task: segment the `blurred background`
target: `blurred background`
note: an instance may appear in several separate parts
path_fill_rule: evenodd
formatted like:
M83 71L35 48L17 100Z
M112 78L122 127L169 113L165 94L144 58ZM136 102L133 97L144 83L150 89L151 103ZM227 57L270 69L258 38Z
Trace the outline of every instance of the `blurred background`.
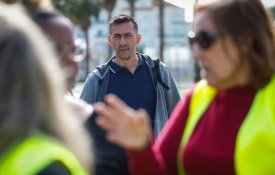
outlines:
M142 39L138 47L138 52L147 54L153 58L159 58L169 66L179 88L183 90L191 86L195 81L199 79L199 72L193 60L187 41L187 34L191 29L191 25L193 14L192 10L195 0L52 0L53 4L66 15L70 17L75 22L76 28L76 42L79 47L79 51L84 59L81 62L78 77L78 82L74 90L77 95L81 92L83 83L89 73L99 65L107 61L114 54L107 42L108 30L108 22L111 17L120 13L126 13L134 17L137 21ZM262 0L264 4L270 11L273 17L275 16L275 0Z

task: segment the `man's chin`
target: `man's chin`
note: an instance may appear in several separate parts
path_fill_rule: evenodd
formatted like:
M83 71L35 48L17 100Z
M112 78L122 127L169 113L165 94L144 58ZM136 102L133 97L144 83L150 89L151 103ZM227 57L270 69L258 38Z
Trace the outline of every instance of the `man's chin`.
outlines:
M131 57L131 55L125 54L120 54L119 57L121 60L129 60Z

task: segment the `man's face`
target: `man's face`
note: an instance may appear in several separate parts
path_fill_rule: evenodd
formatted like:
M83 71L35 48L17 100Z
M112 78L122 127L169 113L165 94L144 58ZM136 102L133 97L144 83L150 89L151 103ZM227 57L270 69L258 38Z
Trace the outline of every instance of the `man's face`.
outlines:
M111 29L111 33L108 37L109 44L112 46L115 51L116 55L116 59L127 60L134 57L136 53L136 45L139 44L141 37L139 33L138 35L134 29L134 26L132 22L127 22L125 23L112 25Z

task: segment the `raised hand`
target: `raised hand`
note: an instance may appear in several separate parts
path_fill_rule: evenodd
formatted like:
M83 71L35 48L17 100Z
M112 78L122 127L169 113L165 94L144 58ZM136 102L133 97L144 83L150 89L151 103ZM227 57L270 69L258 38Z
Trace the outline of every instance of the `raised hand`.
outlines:
M96 121L99 126L107 132L107 139L111 142L115 143L125 148L130 149L140 149L144 148L149 140L150 130L150 121L148 115L145 110L141 109L139 110L135 110L131 108L114 95L106 95L105 101L105 105L104 103L99 103L95 104L95 110L99 115Z

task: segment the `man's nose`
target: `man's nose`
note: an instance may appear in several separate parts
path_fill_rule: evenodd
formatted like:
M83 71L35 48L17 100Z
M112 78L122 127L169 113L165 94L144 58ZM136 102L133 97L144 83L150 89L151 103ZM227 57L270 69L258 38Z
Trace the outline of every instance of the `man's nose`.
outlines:
M127 39L126 38L122 36L120 40L120 44L124 44L127 43Z

